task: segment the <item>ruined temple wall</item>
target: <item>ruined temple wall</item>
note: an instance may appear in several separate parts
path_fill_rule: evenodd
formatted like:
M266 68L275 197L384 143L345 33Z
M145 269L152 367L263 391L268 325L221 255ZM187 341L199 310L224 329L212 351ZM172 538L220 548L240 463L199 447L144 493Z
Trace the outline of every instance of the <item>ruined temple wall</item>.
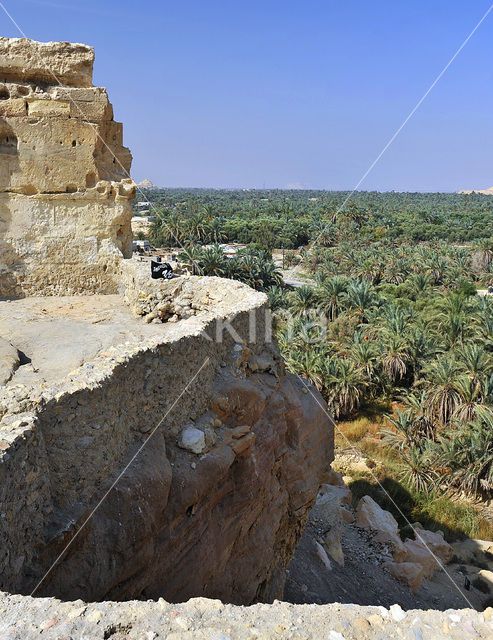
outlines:
M0 39L0 298L12 298L30 295L57 295L85 293L116 293L120 262L131 255L131 202L135 194L135 185L129 177L131 154L123 145L122 125L113 119L113 111L105 89L91 86L94 52L89 46L64 43L38 43L25 39Z

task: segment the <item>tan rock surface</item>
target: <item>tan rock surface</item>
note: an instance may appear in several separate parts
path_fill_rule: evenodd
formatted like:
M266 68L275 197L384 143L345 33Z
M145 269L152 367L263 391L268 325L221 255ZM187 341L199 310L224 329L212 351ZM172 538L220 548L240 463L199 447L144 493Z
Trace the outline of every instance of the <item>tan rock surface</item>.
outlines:
M54 42L42 43L24 38L8 38L0 37L0 78L29 81L37 81L41 83L57 84L57 79L61 84L84 87L92 87L92 72L94 60L94 49L86 45L63 42Z
M121 259L131 257L131 200L135 194L135 186L129 175L132 154L123 145L121 124L113 121L113 111L105 89L92 87L93 49L84 45L61 43L39 43L24 39L0 39L0 203L0 298L14 298L32 294L69 295L76 293L116 293Z
M16 368L19 366L19 357L17 349L8 341L0 337L0 386L6 384L12 377Z
M409 586L415 594L417 592L425 576L426 571L422 563L412 562L407 561L405 562L389 562L385 564L386 567L395 578Z
M444 539L443 532L440 531L436 532L426 530L421 527L416 526L416 539L422 544L429 548L437 557L441 561L445 564L451 561L453 554L453 547Z
M92 640L102 638L137 640L244 640L409 640L413 639L434 640L476 638L480 640L490 640L493 633L493 609L489 608L482 612L466 609L440 611L411 609L406 611L396 607L358 606L335 603L321 606L294 605L284 602L277 602L272 605L259 604L249 607L239 607L203 598L194 598L185 603L171 604L163 600L142 602L135 601L116 603L108 602L85 604L81 601L73 602L61 602L54 599L30 599L0 594L1 628L6 638L41 638L49 640L68 638Z
M150 324L130 315L130 310L113 296L34 298L0 303L0 332L5 329L33 362L20 367L0 395L0 511L0 538L5 541L0 558L1 587L29 593L83 522L102 494L156 425L160 427L92 517L80 536L37 592L92 599L165 596L174 601L201 594L241 603L281 597L287 568L320 485L332 458L333 435L320 397L303 393L301 380L285 372L276 344L265 339L266 296L236 282L214 278L190 277L166 282L156 293L170 295L184 314L178 322ZM263 371L248 368L252 357L268 364ZM226 320L233 331L217 337L217 328ZM251 320L257 327L256 342L249 341ZM184 442L184 432L194 437Z
M438 563L434 556L425 545L416 540L408 540L398 547L395 552L393 557L395 562L402 563L415 563L420 564L423 568L423 577L430 577L433 573L438 565Z
M397 522L391 513L382 509L370 496L365 496L358 502L356 517L356 524L375 534L375 539L380 542L385 543L390 543L395 547L399 547L401 543L401 539L399 535L398 526Z

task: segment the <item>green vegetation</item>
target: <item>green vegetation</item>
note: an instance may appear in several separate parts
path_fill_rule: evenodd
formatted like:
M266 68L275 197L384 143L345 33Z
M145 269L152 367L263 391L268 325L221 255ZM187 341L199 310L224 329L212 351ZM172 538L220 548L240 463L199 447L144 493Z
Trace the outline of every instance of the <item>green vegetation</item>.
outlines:
M369 414L360 416L354 420L339 423L336 432L336 447L339 452L352 454L355 450L362 455L370 468L370 472L354 469L346 471L352 477L349 483L355 504L364 495L369 495L385 509L391 512L398 522L403 536L414 537L408 523L420 522L426 529L443 531L447 540L452 541L466 537L493 540L493 521L484 515L479 505L472 501L437 488L433 490L419 490L412 486L402 477L403 465L398 452L382 445L381 433L384 428L384 418Z
M449 243L463 243L493 237L493 198L482 195L356 192L343 208L349 192L257 190L237 190L168 189L164 190L143 190L152 205L150 214L160 216L153 227L153 240L156 246L186 244L193 240L205 243L223 242L258 243L267 248L298 248L318 237L318 245L335 246L345 241L356 242L414 243L434 241ZM142 200L144 196L138 195L137 200Z
M219 246L216 244L211 246L203 247L199 245L189 245L179 254L179 258L182 263L189 265L192 274L222 277L241 281L255 289L264 291L282 284L282 275L279 269L275 266L270 252L252 245L238 251L237 255L231 258L227 258Z
M380 479L393 487L405 505L404 490L414 506L406 511L416 519L436 518L440 522L446 512L470 532L479 531L474 509L450 502L450 495L484 499L493 497L493 298L476 295L476 290L493 283L493 198L483 195L376 193L356 193L341 211L347 192L166 190L150 193L161 218L153 225L152 239L155 244L185 244L184 258L197 265L197 272L240 279L267 293L276 316L277 337L290 370L313 381L338 420L353 420L370 411L381 423L371 442L376 456L385 461L386 476ZM310 276L306 286L293 290L283 285L267 249L302 249L287 254L290 265L300 261L304 272ZM198 245L232 242L256 243L233 260L224 259L217 245L204 249Z

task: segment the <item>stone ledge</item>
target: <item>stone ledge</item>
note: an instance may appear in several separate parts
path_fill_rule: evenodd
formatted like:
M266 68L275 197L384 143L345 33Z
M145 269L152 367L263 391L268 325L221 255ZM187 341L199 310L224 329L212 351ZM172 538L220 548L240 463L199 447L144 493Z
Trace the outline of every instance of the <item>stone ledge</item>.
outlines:
M297 605L276 601L272 605L262 604L245 607L224 604L218 600L194 598L185 603L171 604L161 599L157 602L151 601L106 602L87 604L81 601L64 602L51 598L41 599L0 594L1 630L6 637L27 639L41 637L48 640L59 638L95 638L124 637L129 640L166 638L170 640L272 640L276 639L305 640L385 640L389 639L458 640L473 638L488 640L493 636L493 608L481 613L469 609L441 611L403 610L396 604L389 608L349 605L334 603L326 605Z
M84 44L63 42L51 42L43 43L24 38L0 38L0 78L4 80L36 81L56 85L59 81L62 85L84 87L91 87L94 58L94 49Z

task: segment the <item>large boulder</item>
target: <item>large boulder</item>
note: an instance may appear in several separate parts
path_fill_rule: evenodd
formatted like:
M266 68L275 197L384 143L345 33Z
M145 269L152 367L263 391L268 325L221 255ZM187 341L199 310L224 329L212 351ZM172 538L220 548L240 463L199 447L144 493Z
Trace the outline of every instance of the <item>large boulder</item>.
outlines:
M391 513L381 508L371 497L367 495L361 498L358 504L356 516L356 524L361 527L375 534L374 538L377 542L388 543L397 548L401 545L402 541L399 535L398 524Z
M401 545L395 550L393 558L395 562L400 563L410 563L408 562L419 564L423 567L424 577L430 577L438 565L438 563L435 556L427 546L416 540L407 540L405 543Z
M349 505L352 497L350 490L346 487L326 484L322 484L315 505L312 510L310 516L311 521L316 524L322 532L320 542L328 555L332 557L336 562L342 566L344 565L344 556L341 544L344 517L342 504Z
M387 562L384 566L388 569L391 574L398 580L408 585L413 591L415 593L417 592L425 575L425 570L422 564L413 562Z
M445 541L442 531L435 532L424 529L419 526L415 525L416 539L418 542L425 546L441 561L446 564L450 562L453 556L453 549L451 545Z
M451 543L453 555L459 561L473 565L482 565L486 567L490 570L493 570L493 541L489 541L477 539L467 539L467 540Z

